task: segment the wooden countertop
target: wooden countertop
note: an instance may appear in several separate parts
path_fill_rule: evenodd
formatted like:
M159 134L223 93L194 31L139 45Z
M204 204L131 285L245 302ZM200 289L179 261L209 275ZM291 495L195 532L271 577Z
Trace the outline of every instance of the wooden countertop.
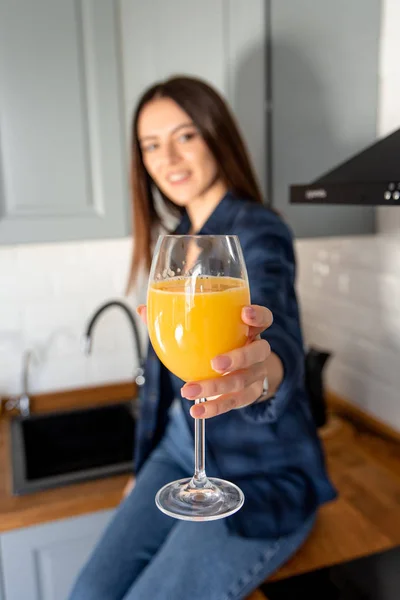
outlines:
M334 416L328 426L320 432L325 450L328 470L331 478L339 494L338 499L321 507L314 530L304 545L270 580L275 581L298 575L388 550L400 546L400 435L386 426L380 427L375 420L340 401L335 403L342 418Z
M350 408L346 416L346 404L340 401L336 403L337 412L343 416L333 418L321 434L326 453L329 472L339 492L338 500L322 507L314 531L304 546L272 579L280 579L389 549L400 545L400 436L386 427L381 428L368 417L356 413ZM94 511L114 508L119 502L129 475L111 477L18 497L11 496L10 488L9 429L7 419L0 422L0 470L3 475L0 480L0 532L79 515ZM84 392L86 406L129 398L134 392L132 386L112 386ZM82 398L76 391L61 394L61 400L54 404L54 397L37 397L35 401L38 412L70 407L82 406Z

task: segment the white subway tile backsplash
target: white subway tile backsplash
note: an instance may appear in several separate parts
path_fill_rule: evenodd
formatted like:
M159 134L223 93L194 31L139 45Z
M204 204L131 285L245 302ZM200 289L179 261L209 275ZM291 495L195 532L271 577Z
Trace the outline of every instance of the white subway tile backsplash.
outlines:
M15 358L0 352L0 358L1 364L0 373L1 377L0 388L0 398L4 395L12 395L21 393L22 388L21 371L21 367L20 363L21 359L17 360ZM14 355L20 357L20 352Z
M348 399L357 406L365 410L368 410L368 392L369 394L368 378L366 378L364 373L357 373L353 367L345 364L337 359L327 363L325 382L328 388L344 398Z
M391 234L400 235L400 206L398 207L379 207L377 211L378 230L383 233L391 235Z
M312 345L332 351L333 355L328 364L326 381L328 386L342 396L362 407L391 425L400 428L400 318L400 236L377 235L360 238L299 240L296 245L299 268L298 286L304 335L307 345Z
M79 307L76 297L71 296L69 302L66 297L59 301L52 299L31 301L24 306L23 325L26 334L29 339L44 340L46 339L59 329L63 330L72 330L79 324L81 317Z
M365 374L367 378L372 377L384 383L389 382L393 386L400 389L400 382L399 355L388 347L383 347L372 340L345 330L341 328L323 323L315 323L305 327L308 344L324 348L333 353L332 362L340 361Z
M42 361L38 367L32 369L29 378L30 383L29 387L33 394L42 391L49 391L85 387L89 384L87 374L88 368L86 359L78 353L67 357L55 357L51 355L47 355L45 360Z
M354 270L339 271L332 269L329 276L312 275L308 280L303 278L299 281L298 288L301 292L308 294L312 293L321 298L338 298L345 302L366 306L388 308L394 310L400 310L400 304L399 300L400 290L400 278L389 274L372 274L366 271Z
M364 372L359 372L351 366L338 361L328 364L326 381L329 388L333 390L342 397L349 398L353 403L366 410L370 413L394 428L400 431L399 393L398 388L391 386L388 382L384 383L373 377L366 376Z
M2 333L11 333L14 331L18 332L21 330L21 326L23 317L23 312L22 303L12 302L10 298L0 300L0 337Z
M7 359L13 361L15 357L21 356L26 342L24 334L22 330L9 330L5 329L0 332L0 373L5 372L4 363Z
M32 392L100 384L108 381L129 380L137 363L130 326L125 315L116 309L103 313L94 332L93 352L91 357L85 357L82 352L82 337L90 317L101 304L111 299L120 298L134 309L137 303L135 296L124 298L131 253L131 239L114 240L19 246L0 248L0 394L16 394L21 392L22 354L27 349L35 349L40 357L40 365L31 368L30 385ZM139 325L143 336L144 326Z
M323 265L328 265L329 269L337 272L353 270L381 273L391 273L398 274L398 266L387 262L388 256L399 255L398 240L395 236L360 236L352 238L328 238L304 239L296 241L297 253L303 259L298 263L298 275L300 281L310 271L319 273L328 272ZM321 258L320 249L321 244L324 248L323 259Z
M115 352L111 355L98 357L94 355L88 359L87 370L87 377L88 381L97 382L109 382L128 381L133 378L136 362L130 352Z
M400 317L398 313L395 314L388 312L381 316L381 329L382 335L381 339L383 344L384 344L399 357L400 351Z

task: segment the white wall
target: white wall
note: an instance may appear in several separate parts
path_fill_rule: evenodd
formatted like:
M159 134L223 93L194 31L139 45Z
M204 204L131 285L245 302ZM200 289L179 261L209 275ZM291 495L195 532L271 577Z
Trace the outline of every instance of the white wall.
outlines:
M380 134L385 135L400 127L400 66L398 58L400 47L400 37L399 33L400 21L400 2L396 0L384 0L383 5L382 40L382 46L380 70L380 106L378 124ZM378 211L378 220L379 230L383 233L400 233L400 211L395 207L380 207Z
M297 241L299 268L298 288L301 302L306 342L332 350L335 356L327 366L327 383L330 388L400 430L400 409L399 402L400 372L400 207L384 208L377 209L380 235L358 237L304 240ZM400 53L400 3L396 0L387 0L383 3L382 44L380 67L379 135L384 135L400 127L400 64L398 60Z
M131 379L136 360L132 336L124 314L115 307L101 317L94 332L92 356L86 358L81 351L81 339L88 320L100 303L113 298L121 298L124 293L129 265L131 243L129 239L56 244L9 246L0 248L0 394L15 394L21 391L21 363L24 350L35 349L38 354L39 364L31 366L31 392L70 388ZM144 287L140 298L132 297L128 300L132 307L144 299Z

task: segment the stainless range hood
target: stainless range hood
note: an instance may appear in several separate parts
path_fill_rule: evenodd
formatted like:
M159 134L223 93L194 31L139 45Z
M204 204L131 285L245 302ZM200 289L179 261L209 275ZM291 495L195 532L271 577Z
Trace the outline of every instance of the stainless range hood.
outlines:
M329 172L307 185L290 185L290 204L303 204L372 205L377 206L400 205L400 128L390 135L375 143Z

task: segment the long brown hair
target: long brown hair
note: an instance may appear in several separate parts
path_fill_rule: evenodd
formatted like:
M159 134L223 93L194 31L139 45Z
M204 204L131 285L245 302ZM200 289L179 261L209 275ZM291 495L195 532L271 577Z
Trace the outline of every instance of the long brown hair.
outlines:
M245 197L257 203L262 203L262 196L248 152L235 120L225 101L212 87L200 79L180 76L171 78L163 82L158 82L144 92L137 105L132 122L131 138L132 142L131 175L131 189L134 247L128 283L128 291L133 285L141 268L149 269L151 264L152 235L156 227L161 224L161 219L157 211L153 194L154 184L144 165L137 130L139 116L143 107L153 99L166 97L173 100L188 114L199 131L217 163L221 177L228 189L239 196ZM159 190L163 202L168 213L178 216L184 210L179 208Z

